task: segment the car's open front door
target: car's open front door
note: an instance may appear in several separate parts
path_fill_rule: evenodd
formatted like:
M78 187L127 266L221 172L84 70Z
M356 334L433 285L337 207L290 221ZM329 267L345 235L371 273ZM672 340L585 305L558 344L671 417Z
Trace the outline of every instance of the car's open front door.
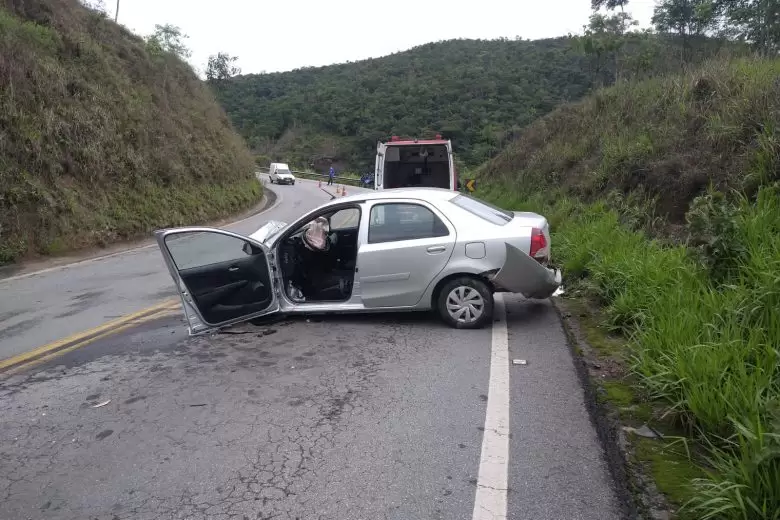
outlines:
M217 229L197 227L156 231L157 241L181 298L190 333L196 334L271 313L279 310L279 301L275 291L273 275L266 246L251 239L230 232Z

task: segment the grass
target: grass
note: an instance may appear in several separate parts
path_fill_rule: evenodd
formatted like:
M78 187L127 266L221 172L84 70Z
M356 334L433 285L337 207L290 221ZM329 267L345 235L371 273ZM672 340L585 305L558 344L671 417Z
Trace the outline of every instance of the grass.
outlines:
M569 293L576 292L600 308L594 324L585 318L585 331L598 356L623 364L625 373L603 382L603 399L615 405L624 421L653 419L684 440L691 453L706 454L682 464L682 455L641 439L637 445L638 458L648 464L660 489L681 508L680 518L740 520L780 520L780 262L780 59L741 59L715 61L677 75L624 83L599 91L580 102L563 106L526 128L520 137L478 171L482 196L506 208L537 211L548 217L553 234L553 260L562 266ZM665 457L670 453L679 460L674 464Z
M711 183L720 190L735 188L754 195L757 188L780 179L780 83L776 79L780 73L780 59L715 60L685 73L638 82L624 82L610 88L600 90L578 103L564 105L524 129L520 137L479 170L481 179L520 185L535 193L562 188L564 194L591 201L602 199L614 190L625 195L641 189L652 204L654 213L674 224L683 223L690 201Z
M704 471L690 460L687 450L678 441L660 441L641 438L635 438L635 459L641 463L648 465L654 481L659 490L676 506L687 504L697 492L694 482L705 476ZM695 512L677 509L677 518L681 520L694 520L698 518Z
M619 381L606 381L601 385L605 390L605 396L608 401L620 407L625 408L632 406L634 399L634 394L629 386Z
M147 234L156 227L201 222L226 216L259 202L262 186L253 178L253 158L212 95L187 64L169 54L149 54L143 41L101 14L85 8L76 0L49 2L34 0L0 7L0 48L8 73L0 75L0 208L0 264L32 255L53 254Z
M732 203L724 198L696 206L698 212L714 212L706 219L711 233L728 232L730 247L704 248L665 244L623 224L621 216L602 202L584 204L559 195L551 205L544 196L526 197L507 185L491 187L483 196L513 208L534 209L548 215L553 229L554 259L561 264L567 280L600 304L603 330L625 337L624 357L634 390L622 382L607 382L605 397L619 408L631 409L641 394L655 407L659 407L662 419L708 453L706 467L690 472L687 464L682 475L674 471L660 488L673 500L687 499L680 518L780 519L780 312L780 187L761 186L754 198L743 197ZM642 457L656 459L661 455L644 449ZM660 478L666 471L657 468L652 469ZM707 255L718 257L713 261L705 261ZM728 217L730 227L719 222Z

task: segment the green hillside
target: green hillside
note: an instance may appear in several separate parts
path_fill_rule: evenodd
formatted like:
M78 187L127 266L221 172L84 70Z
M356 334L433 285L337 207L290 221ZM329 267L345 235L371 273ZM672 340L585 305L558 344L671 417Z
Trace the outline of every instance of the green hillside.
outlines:
M594 200L613 191L623 194L642 192L649 198L657 199L654 206L658 216L677 222L682 222L692 200L712 183L720 189L743 188L752 193L757 185L778 179L780 127L780 62L744 59L712 62L685 75L629 83L599 91L580 102L563 106L526 128L518 138L481 169L484 176L508 181L537 190L561 187L566 192Z
M551 221L554 260L562 266L569 298L560 304L585 321L596 360L590 365L609 368L595 375L604 401L610 402L623 424L636 428L646 422L668 435L665 441L630 438L633 458L649 468L657 486L676 507L675 519L778 520L780 510L780 218L780 59L742 59L713 62L682 75L623 84L597 92L580 102L563 106L526 128L520 137L480 170L484 196L506 207L539 211Z
M352 168L371 168L376 141L392 135L431 136L439 132L452 139L459 158L465 165L475 166L494 155L524 127L562 102L580 99L595 82L609 84L616 78L616 61L610 60L595 74L592 58L583 54L572 37L536 41L486 40L455 40L429 44L385 57L352 63L278 73L240 76L219 84L218 96L236 127L256 152L267 157L308 165L326 156ZM619 64L621 75L655 74L679 68L678 51L663 38L629 34ZM695 61L716 51L719 42L701 40L691 59Z
M145 234L157 227L197 222L227 215L259 201L262 189L253 176L253 161L241 138L235 132L211 93L186 63L171 54L148 46L143 40L75 0L0 1L0 264L27 255L53 253Z

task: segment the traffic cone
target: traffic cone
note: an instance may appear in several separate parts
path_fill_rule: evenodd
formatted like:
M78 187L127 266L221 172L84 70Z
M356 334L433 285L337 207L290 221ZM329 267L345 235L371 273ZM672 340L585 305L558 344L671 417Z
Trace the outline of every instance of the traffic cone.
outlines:
M342 188L342 196L346 196L347 194L346 188L344 185Z
M321 188L322 186L321 180L319 180L318 183L318 187Z

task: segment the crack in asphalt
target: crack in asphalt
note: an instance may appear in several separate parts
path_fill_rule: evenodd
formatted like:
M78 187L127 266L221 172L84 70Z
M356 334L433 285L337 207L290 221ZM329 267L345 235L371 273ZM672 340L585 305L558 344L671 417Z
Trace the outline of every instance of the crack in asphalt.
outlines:
M181 518L246 519L345 518L339 512L357 514L360 495L371 489L371 478L349 484L355 487L348 496L334 496L326 510L308 497L344 493L345 487L338 475L349 474L353 457L365 457L367 453L350 453L350 448L362 434L356 423L384 424L393 405L390 399L404 399L404 387L394 397L381 389L382 369L391 363L396 369L424 353L433 336L413 324L369 324L358 334L339 322L306 324L307 338L297 338L294 333L269 335L247 325L248 334L191 338L174 349L149 355L105 356L87 364L66 369L56 367L32 376L16 376L0 385L0 414L4 419L0 434L0 517L17 518L177 519ZM110 482L119 471L125 489L118 495ZM95 400L113 399L103 408L92 409ZM391 518L380 508L374 509L373 518ZM210 472L216 475L199 483L198 477ZM194 480L182 483L180 473ZM402 377L412 385L409 373ZM285 333L285 323L276 326ZM71 487L85 490L74 494Z

